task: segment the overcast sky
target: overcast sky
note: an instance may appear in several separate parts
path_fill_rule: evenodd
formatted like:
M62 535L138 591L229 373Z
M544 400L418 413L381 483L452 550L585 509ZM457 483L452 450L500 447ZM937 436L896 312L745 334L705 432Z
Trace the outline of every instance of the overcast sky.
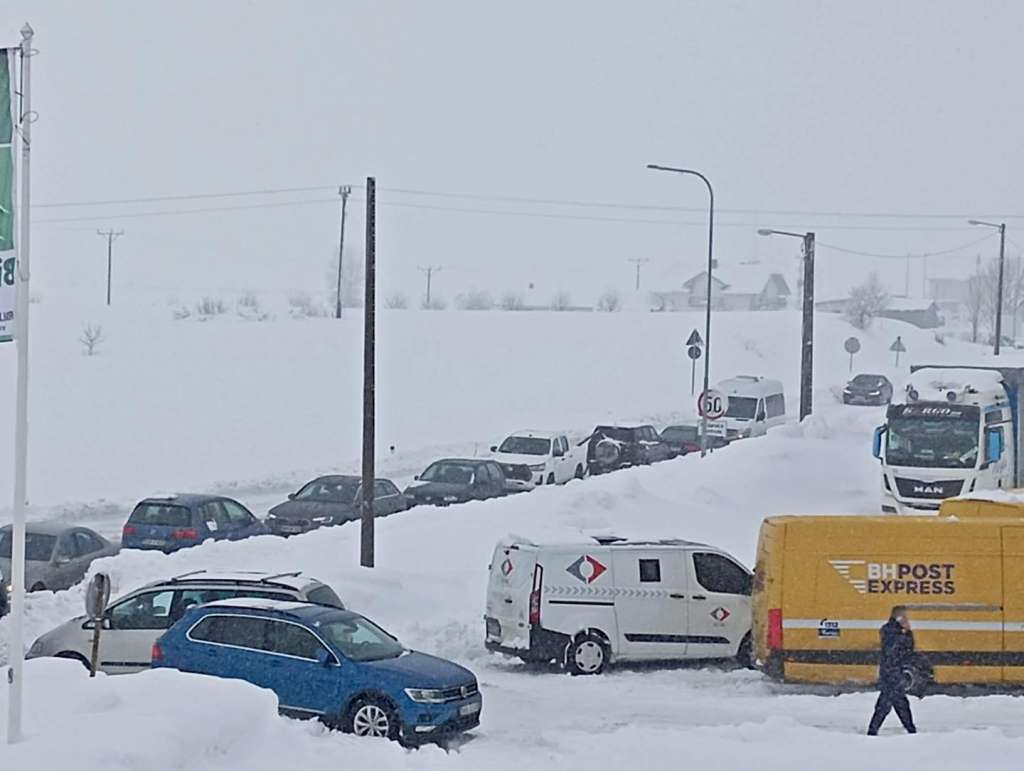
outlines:
M301 287L321 291L338 235L337 184L379 183L378 251L382 289L420 293L419 265L444 265L435 286L448 297L473 285L499 292L533 284L538 297L566 288L586 303L606 287L631 288L631 257L653 257L643 276L646 288L671 288L699 269L706 252L706 192L698 180L646 171L647 162L697 167L713 180L717 205L716 252L723 274L775 268L794 279L798 241L757 237L757 226L818 231L818 296L842 294L861 275L877 268L894 291L904 291L906 260L861 258L823 246L894 255L948 250L987 234L965 223L966 216L1009 216L1009 235L1024 244L1021 48L1024 4L1016 2L603 2L237 2L79 2L75 0L6 0L0 8L0 35L13 45L26 18L35 26L33 184L36 285L102 293L105 251L96 228L125 229L116 246L118 282L167 292ZM79 207L43 205L282 188L324 188L290 194ZM929 262L930 275L963 275L998 249L996 237ZM349 242L361 251L364 203L358 187L350 202ZM297 201L302 204L156 217L119 215ZM501 198L547 199L624 205L603 207L535 203ZM921 294L921 260L912 260L911 294ZM948 217L853 216L849 213L939 215Z

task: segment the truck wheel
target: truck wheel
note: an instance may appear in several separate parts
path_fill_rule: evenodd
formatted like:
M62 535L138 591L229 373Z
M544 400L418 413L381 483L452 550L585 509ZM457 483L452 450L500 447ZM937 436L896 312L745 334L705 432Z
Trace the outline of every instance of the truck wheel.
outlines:
M754 665L752 643L752 638L750 633L748 632L741 642L738 651L736 658L737 663L741 668L750 669L755 669Z
M37 592L46 590L45 584L41 582L37 582L30 587L29 592Z
M574 478L578 480L582 480L585 476L585 472L584 468L582 464L578 464L575 470Z
M588 632L580 635L571 643L567 651L566 662L568 670L574 675L596 675L602 673L608 661L608 649L603 639L596 635Z
M546 485L554 485L556 482L554 473L549 473L549 474L545 482Z

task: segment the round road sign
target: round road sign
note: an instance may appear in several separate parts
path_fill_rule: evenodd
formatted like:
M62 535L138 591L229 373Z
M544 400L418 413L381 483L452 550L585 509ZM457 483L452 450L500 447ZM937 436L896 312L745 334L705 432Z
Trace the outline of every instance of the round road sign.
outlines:
M698 410L701 416L711 420L716 420L724 416L728 408L728 396L720 391L713 389L701 393L698 399Z
M690 345L688 348L687 353L690 359L695 360L699 359L702 354L702 350L700 346L696 345Z
M846 352L851 355L856 354L861 348L860 340L856 337L851 336L845 340L844 347Z

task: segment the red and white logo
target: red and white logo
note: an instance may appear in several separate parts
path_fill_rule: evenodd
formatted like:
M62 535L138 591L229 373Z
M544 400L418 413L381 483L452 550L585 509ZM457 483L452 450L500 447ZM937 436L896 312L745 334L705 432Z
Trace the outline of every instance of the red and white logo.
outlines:
M514 569L514 565L510 559L506 557L506 559L500 564L500 569L504 577L506 578L512 573Z
M567 572L578 580L587 584L591 584L599 578L608 568L590 555L583 555L566 568Z
M712 618L719 622L723 622L731 616L731 614L729 610L723 607L716 607L710 614Z

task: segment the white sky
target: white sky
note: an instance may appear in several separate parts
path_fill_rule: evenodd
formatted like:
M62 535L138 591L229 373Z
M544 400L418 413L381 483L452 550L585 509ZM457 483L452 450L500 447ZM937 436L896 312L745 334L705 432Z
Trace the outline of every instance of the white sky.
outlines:
M965 216L1007 215L1011 238L1024 221L1020 29L1024 28L1024 5L1014 2L529 2L509 4L466 2L77 2L73 0L6 0L0 8L0 38L13 44L26 18L36 28L39 55L34 61L34 200L36 204L292 187L329 188L283 196L35 209L36 286L73 287L102 296L106 252L96 228L124 228L116 249L118 284L167 290L326 289L325 272L337 239L338 205L333 202L176 216L115 218L119 214L335 197L331 188L376 174L380 188L378 250L381 290L421 291L417 264L444 264L435 287L447 297L474 285L498 292L533 282L539 295L565 288L587 303L604 287L631 288L634 272L626 257L648 256L644 286L670 288L699 268L706 250L705 192L699 181L646 171L647 162L694 166L713 179L719 208L715 250L723 269L749 259L782 269L794 284L798 241L756 237L757 226L817 230L821 243L894 255L949 249L987 234L965 223ZM818 296L839 295L868 271L878 269L893 291L903 292L905 262L844 255L821 246L818 253ZM693 208L686 212L561 206L405 194L395 189ZM996 238L928 264L931 275L957 275L998 250ZM792 211L951 214L933 219L774 214ZM360 189L350 202L349 243L360 249L364 227ZM554 215L558 218L417 208L425 206ZM592 221L568 217L667 220L690 223ZM914 260L910 293L921 292L920 260ZM96 217L85 222L45 223L44 219Z

